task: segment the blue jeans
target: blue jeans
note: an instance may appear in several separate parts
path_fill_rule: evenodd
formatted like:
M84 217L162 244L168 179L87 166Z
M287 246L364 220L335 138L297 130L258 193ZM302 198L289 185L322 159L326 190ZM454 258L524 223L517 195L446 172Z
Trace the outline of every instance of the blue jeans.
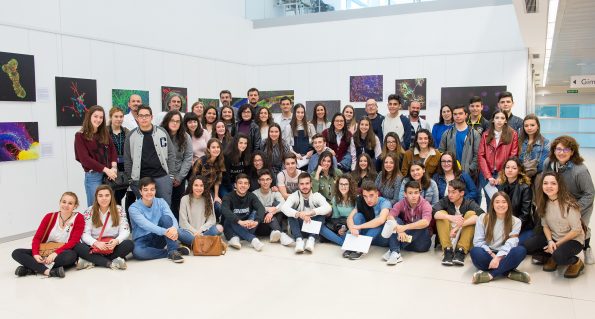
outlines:
M483 193L486 199L486 205L487 209L489 209L491 200L491 198L489 198L484 188L489 182L489 180L485 179L485 178L481 172L479 172L480 178L480 185L481 189L480 193ZM498 177L498 172L494 172L492 175L493 178L497 179ZM480 203L481 202L481 198L479 198Z
M173 179L169 175L165 175L161 177L153 178L155 182L156 190L156 197L164 199L168 204L171 208L171 201L173 186ZM138 185L131 185L131 189L134 193L137 199L141 198L140 193Z
M330 229L323 223L322 227L321 225L320 235L330 241L340 246L342 246L344 242L345 238L344 239L345 235L341 236L340 236L336 233Z
M402 248L408 251L421 252L427 252L431 245L431 239L429 227L421 229L407 230L405 233L412 236L412 240L411 243L403 242L399 241L396 233L392 234L389 240L389 248L391 251L400 252ZM404 222L399 218L395 219L399 225L404 225Z
M519 241L518 245L521 246L524 244L526 240L533 236L533 229L525 229L527 230L522 230L519 235Z
M169 253L178 249L179 245L176 240L172 240L163 235L159 235L151 233L134 240L134 247L133 254L136 259L143 260L147 260L163 258L167 257ZM166 229L174 226L171 217L163 215L160 219L157 225ZM179 239L183 241L189 238L179 231Z
M527 251L524 246L518 246L511 249L505 257L501 259L498 268L494 269L490 269L488 268L492 258L483 248L477 247L473 247L470 251L471 260L478 270L488 271L494 278L500 276L507 276L510 271L516 269L520 263L524 260Z
M250 229L245 228L237 223L238 222L233 222L226 219L224 223L224 227L226 236L229 239L236 236L240 237L240 238L250 242L256 237L254 234L257 228L257 227ZM239 220L255 220L256 215L254 211L246 217Z
M369 236L373 238L372 245L383 247L388 247L388 239L382 237L381 234L384 224L375 228L362 229L359 231L360 235ZM365 216L361 213L356 213L353 217L353 223L356 225L360 225L366 223Z
M195 237L193 233L188 230L180 228L178 231L179 233L179 239L184 245L191 246ZM221 234L217 229L216 225L214 225L202 233L202 235L207 236L216 236Z
M288 217L288 223L290 227L291 234L294 240L300 238L311 237L315 237L313 238L318 239L318 234L312 234L304 232L301 231L302 226L304 221L300 218ZM324 223L325 217L320 215L315 216L311 217L312 220L317 221ZM325 225L321 226L321 233L322 231L322 227L325 227L323 226Z
M96 188L102 184L103 184L103 178L104 174L101 172L88 171L90 172L85 172L85 176L84 181L85 188L87 200L87 206L92 206L94 201Z

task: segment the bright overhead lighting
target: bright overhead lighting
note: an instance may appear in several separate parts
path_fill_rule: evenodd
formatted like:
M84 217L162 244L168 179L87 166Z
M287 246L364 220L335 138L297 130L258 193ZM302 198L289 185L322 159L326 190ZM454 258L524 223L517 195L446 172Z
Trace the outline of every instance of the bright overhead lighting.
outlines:
M546 54L544 64L542 86L546 87L548 74L552 48L556 21L559 2L559 0L549 0L548 16L548 20L546 34Z

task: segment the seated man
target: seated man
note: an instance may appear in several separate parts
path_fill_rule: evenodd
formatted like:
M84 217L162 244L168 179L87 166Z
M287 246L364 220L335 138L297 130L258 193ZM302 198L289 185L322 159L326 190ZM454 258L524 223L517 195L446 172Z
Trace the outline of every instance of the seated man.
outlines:
M190 251L185 247L180 247L177 241L178 239L185 243L191 243L194 237L186 232L179 232L179 225L165 199L155 197L156 191L156 182L150 177L142 177L139 182L139 187L141 198L132 204L129 209L129 213L132 224L134 247L133 254L136 259L143 260L148 260L162 258L166 257L176 263L182 263L184 260L182 255L189 255Z
M265 213L263 223L259 224L259 228L258 232L265 232L266 234L270 234L270 243L279 242L286 247L294 242L292 238L282 231L282 223L285 215L281 213L281 208L285 202L285 201L280 192L272 191L271 187L272 179L272 173L267 169L261 169L258 174L258 182L261 187L253 191L253 193L259 200L265 209Z
M237 175L235 185L235 191L226 194L222 200L223 204L221 210L225 218L224 227L226 230L226 236L232 236L228 238L230 246L237 249L241 248L240 238L250 242L252 247L257 251L261 251L264 246L254 234L259 223L263 221L265 209L255 194L249 192L250 182L248 175L241 173Z
M324 222L325 216L331 213L332 209L324 197L320 193L312 192L311 176L307 172L302 172L298 177L299 190L289 196L282 207L283 213L287 216L292 235L296 242L295 253L301 253L305 250L313 252L316 239L318 234L303 233L301 230L304 222L308 223L313 220ZM303 237L308 236L307 243L304 244Z
M438 236L444 253L442 264L447 266L456 265L464 266L464 260L471 247L474 234L477 216L483 214L484 212L475 201L464 198L465 188L465 183L458 179L453 179L448 184L448 195L433 206L434 217L436 222ZM453 246L457 248L453 252Z
M312 138L312 142L313 152L311 156L308 164L307 171L310 174L315 171L318 167L318 163L319 157L324 151L329 150L333 155L333 169L337 169L337 161L333 150L326 146L326 138L321 134L315 134Z
M382 231L382 236L389 239L389 250L384 254L383 259L386 260L388 265L394 265L404 260L400 253L402 249L418 252L424 252L428 251L431 245L431 232L429 226L432 219L432 206L426 199L421 196L421 186L419 182L415 181L408 181L405 186L405 194L404 198L395 204L389 213L388 219Z
M379 192L377 187L373 181L365 181L362 185L362 195L357 196L356 207L347 218L347 225L351 234L355 236L362 235L373 237L372 245L384 247L388 247L388 240L381 236L383 226L387 219L391 205L390 201L385 198L379 196ZM343 254L343 258L347 258L354 260L361 258L364 253L346 250Z

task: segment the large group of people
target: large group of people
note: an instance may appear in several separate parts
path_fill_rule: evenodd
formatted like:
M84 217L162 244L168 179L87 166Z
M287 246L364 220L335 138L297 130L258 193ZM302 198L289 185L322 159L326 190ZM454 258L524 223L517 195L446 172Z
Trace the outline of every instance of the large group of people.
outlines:
M248 89L248 103L235 110L231 105L231 91L220 92L221 108L205 107L199 100L185 114L180 112L182 97L175 94L168 96L169 111L157 114L136 95L129 97L129 115L115 107L109 111L109 122L102 106L91 106L75 139L75 154L84 171L87 208L81 215L75 211L80 202L75 193L65 192L60 199L59 211L46 214L33 238L31 249L16 249L12 257L20 264L15 275L41 274L52 277L65 277L65 267L127 269L126 258L130 255L139 260L166 258L181 264L196 236L223 236L231 247L241 250L243 240L258 252L265 248L261 238L268 235L270 242L294 247L295 253L314 252L316 242L325 241L342 246L347 235L372 237L371 244L388 248L383 258L389 266L403 262L403 251L426 252L432 246L443 251L442 265L464 265L467 254L478 271L472 276L473 283L483 283L501 277L529 283L530 274L517 268L527 255L546 272L566 265L565 278L578 278L586 264L593 264L588 225L592 214L595 189L574 137L564 135L550 141L541 135L539 119L531 113L522 119L512 114L513 96L508 92L500 92L497 109L488 119L482 114L483 104L480 97L471 98L468 105L441 106L438 123L432 125L420 116L420 102L412 101L408 106L408 115L401 114L402 98L394 93L387 97L387 116L378 113L378 103L372 99L366 101L365 116L356 120L353 106L345 106L342 113L328 114L324 103L315 104L310 121L305 106L286 97L279 99L281 114L272 114L270 109L259 106L259 90ZM363 252L346 250L341 255L352 260L362 258ZM307 232L303 226L314 221L321 223L320 232ZM487 213L480 207L483 196Z

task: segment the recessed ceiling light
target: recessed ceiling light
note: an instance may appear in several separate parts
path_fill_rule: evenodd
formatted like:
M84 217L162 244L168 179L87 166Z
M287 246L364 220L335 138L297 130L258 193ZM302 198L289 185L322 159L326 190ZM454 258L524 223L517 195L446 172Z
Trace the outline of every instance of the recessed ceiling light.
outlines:
M582 63L578 63L575 65L580 66L584 66L587 64L585 63L584 63L580 62Z

